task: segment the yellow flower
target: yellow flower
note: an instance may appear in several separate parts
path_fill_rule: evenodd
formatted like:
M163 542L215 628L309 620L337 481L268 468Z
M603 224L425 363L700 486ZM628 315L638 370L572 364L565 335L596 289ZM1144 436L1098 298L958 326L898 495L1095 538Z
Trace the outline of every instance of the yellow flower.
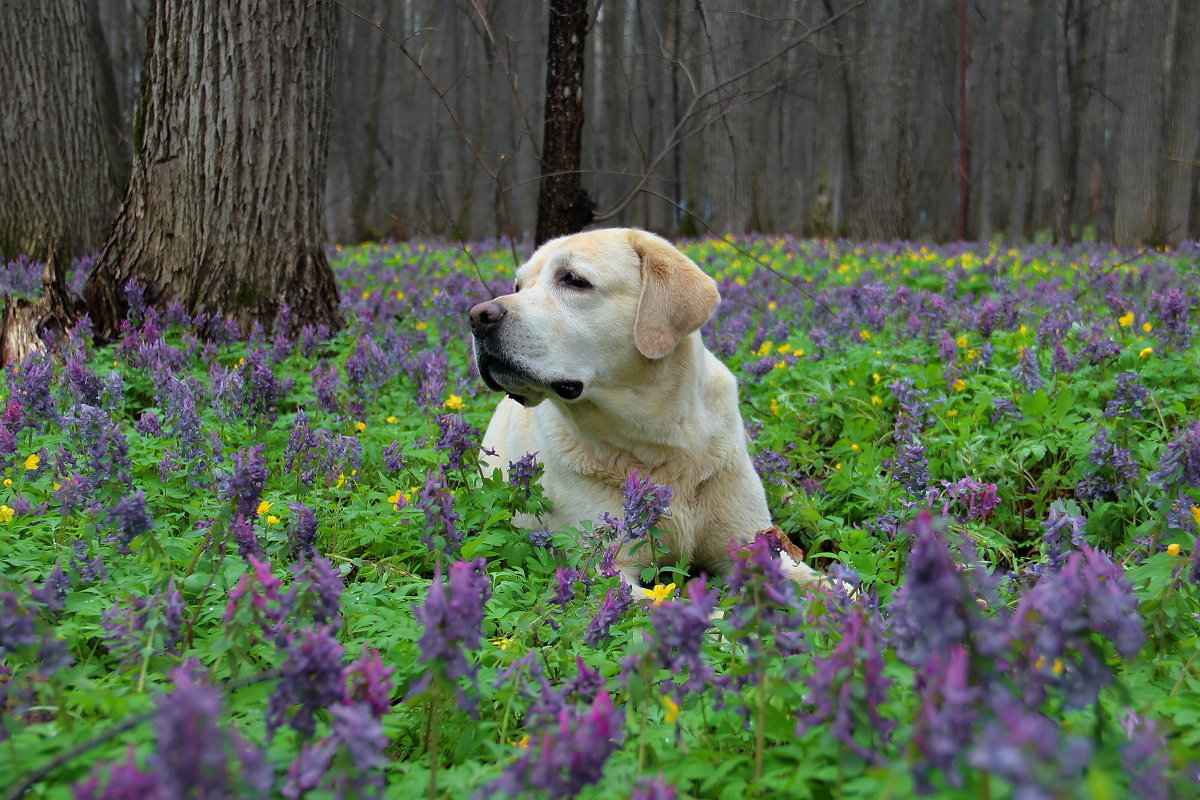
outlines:
M1192 506L1190 509L1195 524L1198 530L1200 528L1200 507Z
M836 471L840 470L842 465L841 462L837 462L834 466L834 470Z
M949 417L955 417L958 415L958 411L956 409L952 409L947 412Z
M777 303L774 301L769 301L767 306L768 310L773 312L777 310Z
M662 700L666 710L665 718L668 723L675 723L679 716L680 708L668 695L663 695Z
M425 321L419 321L416 325L416 330L421 331L426 330L428 326Z
M756 356L763 357L771 352L773 345L772 341L766 339L755 352Z
M802 357L805 355L805 351L803 349L797 348L794 352L797 357Z
M1121 326L1125 326L1127 327L1132 325L1134 321L1135 317L1132 311L1131 311L1120 317L1119 316L1118 322Z
M677 586L673 582L665 586L661 584L657 584L651 589L642 589L646 596L653 600L653 604L657 606L662 604L663 600L668 599Z
M26 460L24 465L26 469L32 471L38 469L40 464L40 456L37 454L31 454Z
M387 498L387 502L393 505L394 509L398 511L401 508L407 505L407 498L398 488L394 493Z
M56 491L60 490L63 486L61 484L57 482L53 484L53 490Z
M240 357L238 361L238 365L240 366L244 366L246 362L244 357Z
M851 451L857 451L861 449L857 443L852 443L850 447Z
M1171 543L1167 548L1167 553L1172 556L1178 556L1181 549L1179 543Z
M871 338L871 334L869 330L865 329L860 330L859 335L860 339L864 340L868 340Z
M14 514L14 510L6 505L0 505L0 522L11 522Z
M530 736L526 733L517 744L520 749L527 750L530 744Z
M877 395L873 395L871 399L873 405L877 407L881 407L883 405L883 401L881 397Z
M394 424L398 422L398 418L394 416L389 416L384 420L390 424Z
M857 386L856 385L855 381L849 379L848 384L851 387Z
M11 479L6 478L3 483L5 487L10 487L14 484L13 483Z
M367 290L366 290L362 292L362 299L366 300L370 298L371 294L371 292Z
M874 383L874 384L878 384L881 380L881 375L878 373L873 373L872 376Z
M445 407L451 410L460 410L463 408L464 404L463 398L455 394L451 393L444 403Z
M268 525L275 525L280 523L280 519L273 515L268 515L267 518Z
M957 345L961 348L966 348L968 345L968 340L966 336L962 334L956 341Z
M771 398L770 405L770 410L773 416L780 416L780 407L777 398Z
M501 650L507 650L512 649L513 641L510 637L499 637L494 639L490 640L492 644L499 648Z
M1145 359L1154 352L1154 347L1144 347L1139 353L1139 358Z
M1149 322L1145 322L1142 327L1143 331L1147 332L1151 332L1153 329L1153 325Z
M776 349L778 353L786 355L791 349L791 344L785 343Z
M956 391L963 391L966 387L966 382L960 378L955 381L953 385Z
M346 480L346 475L339 473L336 484L335 483L335 488L341 488L345 484Z
M775 369L781 370L786 368L788 366L786 361L778 361L775 365Z
M1019 328L1019 333L1021 334L1025 334L1029 331L1026 325L1022 324Z
M272 507L273 503L265 501L261 501L257 508L256 514L260 516L264 515L268 510Z
M355 427L357 431L361 433L365 432L367 426L366 426L365 422L359 421L355 423Z

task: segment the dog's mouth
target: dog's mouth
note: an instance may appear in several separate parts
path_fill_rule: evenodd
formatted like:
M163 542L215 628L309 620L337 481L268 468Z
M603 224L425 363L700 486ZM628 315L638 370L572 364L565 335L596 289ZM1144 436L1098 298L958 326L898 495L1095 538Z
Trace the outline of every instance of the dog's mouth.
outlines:
M582 395L584 388L583 381L564 379L549 380L536 375L522 366L504 358L485 351L476 344L476 361L479 373L486 386L493 391L503 392L512 399L524 406L536 405L543 398L537 396L543 387L565 400L576 400Z

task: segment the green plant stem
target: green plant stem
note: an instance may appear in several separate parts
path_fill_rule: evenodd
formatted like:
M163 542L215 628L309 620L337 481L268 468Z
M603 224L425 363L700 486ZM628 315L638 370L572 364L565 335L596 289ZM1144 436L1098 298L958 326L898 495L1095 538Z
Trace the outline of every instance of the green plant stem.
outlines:
M441 676L435 676L432 682L431 691L431 697L426 732L426 745L429 756L430 778L428 797L433 800L437 797L437 782L439 735L439 729L437 717L439 701L441 692Z
M767 687L768 678L765 669L760 667L759 695L758 700L755 751L755 769L754 778L756 782L762 779L763 768L763 762L765 746L765 722Z
M1179 676L1168 695L1168 696L1173 697L1178 693L1187 675L1190 671L1192 666L1200 655L1200 647L1196 647L1181 669Z

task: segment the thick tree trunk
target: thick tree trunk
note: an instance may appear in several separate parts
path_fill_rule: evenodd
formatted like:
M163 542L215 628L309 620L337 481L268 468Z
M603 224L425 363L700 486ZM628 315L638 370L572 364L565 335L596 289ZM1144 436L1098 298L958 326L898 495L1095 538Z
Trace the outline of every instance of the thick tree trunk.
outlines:
M44 260L53 244L68 261L71 256L93 252L101 246L115 206L116 192L110 178L102 132L84 0L0 0L0 119L0 253L10 256L22 253Z
M584 115L583 92L583 71L588 17L586 0L549 0L549 27L540 190L538 200L536 239L538 245L552 238L579 231L593 219L594 204L581 186L580 168Z
M41 295L31 299L6 296L3 310L0 314L0 365L18 362L44 347L43 334L49 334L60 342L71 336L71 328L79 315L78 301L70 295L65 282L66 266L65 257L55 241L47 245L42 277L43 288Z
M1174 44L1166 118L1165 147L1160 198L1163 242L1175 245L1191 237L1190 226L1191 195L1200 139L1200 3L1184 0L1178 4L1174 28Z
M338 292L322 244L322 213L337 10L328 0L164 0L152 4L134 163L127 192L99 263L85 287L85 300L99 336L114 337L126 312L125 284L136 278L150 303L161 306L177 300L192 314L201 311L231 318L246 331L255 321L270 329L282 303L291 306L293 322L338 325Z
M1163 46L1168 12L1166 0L1138 0L1129 7L1127 50L1122 98L1122 115L1117 144L1117 159L1114 204L1113 236L1115 243L1125 245L1155 243L1163 231L1156 214L1159 178L1162 174L1164 90L1164 65Z

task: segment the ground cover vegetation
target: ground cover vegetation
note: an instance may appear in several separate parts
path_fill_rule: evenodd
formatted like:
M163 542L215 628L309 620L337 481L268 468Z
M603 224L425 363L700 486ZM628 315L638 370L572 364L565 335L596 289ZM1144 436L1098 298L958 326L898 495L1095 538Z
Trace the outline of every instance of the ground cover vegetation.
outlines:
M638 538L651 548L672 493L644 476L630 476L623 513L573 532L519 531L511 516L541 508L536 453L512 465L510 480L480 472L476 449L495 402L469 366L466 315L472 303L507 291L521 243L489 242L458 248L426 243L363 246L331 253L342 291L343 332L291 327L284 308L277 333L241 336L225 322L146 306L135 284L120 341L96 349L83 322L74 337L3 371L0 516L0 775L6 796L101 798L438 796L785 797L1174 797L1195 786L1200 738L1200 350L1194 249L1165 253L1040 247L876 245L754 237L684 243L685 250L718 280L725 301L703 335L740 378L747 432L777 522L818 566L858 587L858 595L802 591L781 577L776 539L764 536L740 552L727 581L664 567L638 592L623 586L608 566L616 542ZM10 262L3 287L16 295L37 291L40 264Z

